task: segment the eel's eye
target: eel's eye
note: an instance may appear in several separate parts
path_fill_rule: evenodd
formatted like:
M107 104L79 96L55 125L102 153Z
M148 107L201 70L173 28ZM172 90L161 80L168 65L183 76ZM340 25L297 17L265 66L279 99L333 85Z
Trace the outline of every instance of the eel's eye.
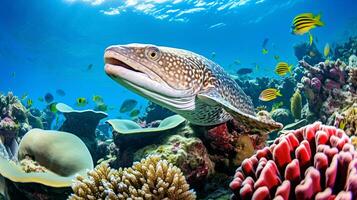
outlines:
M160 50L156 47L148 47L146 50L146 56L150 59L154 61L157 61L160 57Z

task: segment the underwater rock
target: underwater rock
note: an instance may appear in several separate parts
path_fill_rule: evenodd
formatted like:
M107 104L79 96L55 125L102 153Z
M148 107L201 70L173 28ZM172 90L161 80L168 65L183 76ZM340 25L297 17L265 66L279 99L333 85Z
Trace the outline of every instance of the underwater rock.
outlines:
M270 199L274 198L285 199L327 199L333 197L345 199L356 199L357 195L357 154L347 135L341 130L331 126L322 125L319 121L315 123L296 130L291 131L277 138L271 146L258 151L255 155L243 161L242 165L237 169L234 179L229 185L234 194L231 199Z
M280 108L278 109L276 109L270 112L270 114L273 120L279 122L283 124L284 126L293 122L294 122L294 119L291 113L288 109Z
M134 156L134 160L137 161L150 155L157 155L164 159L181 169L187 181L196 191L204 186L203 182L205 182L207 177L208 177L214 173L214 163L210 159L206 149L201 140L197 138L188 138L178 135L174 135L169 137L164 141L162 145L150 145L143 148L137 151Z
M299 89L303 92L307 99L308 103L309 112L313 113L318 119L325 123L334 120L329 119L333 113L341 111L344 107L352 105L357 100L357 94L349 89L347 80L348 76L347 70L349 67L339 60L335 62L322 62L314 66L310 65L304 61L300 61L300 65L305 68L305 74L301 81L298 85Z
M105 121L113 128L113 140L116 146L120 149L119 154L116 160L118 163L114 166L125 167L132 165L134 152L143 147L147 145L154 144L158 142L164 138L169 135L177 134L185 128L185 124L186 120L179 115L175 115L162 120L158 127L152 128L143 128L138 124L133 121L129 120L114 119Z
M162 120L173 115L175 115L175 113L161 106L150 101L149 101L148 105L146 108L145 113L143 117L139 117L141 118L139 119L147 124L158 120Z
M0 95L0 136L1 140L0 141L2 147L0 154L4 157L2 158L12 159L16 160L17 144L16 137L21 136L29 130L31 129L28 120L26 113L26 109L21 103L19 99L10 92L6 96L1 94Z
M107 117L106 113L100 111L86 110L79 111L73 109L67 105L62 103L58 103L55 108L64 115L66 119L58 130L71 133L79 137L85 143L91 154L95 163L99 158L96 153L98 146L96 136L96 128L98 125L100 120Z
M313 44L311 45L305 42L303 42L293 46L294 52L295 55L298 60L304 60L309 63L313 65L318 63L324 61L322 55L317 48L315 43L311 43Z
M337 44L335 48L334 49L334 58L338 58L342 60L343 62L348 63L351 55L357 55L357 36L355 37L350 37L349 40L344 43L340 44Z
M85 175L87 169L93 169L93 164L91 155L83 142L79 138L72 134L64 132L54 131L47 131L39 129L33 129L24 136L19 145L18 158L20 164L0 158L0 174L6 178L6 185L9 192L9 196L13 199L18 199L20 195L26 196L27 199L65 199L70 193L70 186L76 174Z
M94 169L88 172L88 179L82 176L78 176L75 182L72 186L74 193L68 197L69 200L95 199L116 199L120 200L135 199L162 199L191 200L196 199L195 191L190 190L183 174L180 169L174 166L166 160L162 160L159 156L150 156L128 168L115 170L110 168L108 164L103 163L99 165Z

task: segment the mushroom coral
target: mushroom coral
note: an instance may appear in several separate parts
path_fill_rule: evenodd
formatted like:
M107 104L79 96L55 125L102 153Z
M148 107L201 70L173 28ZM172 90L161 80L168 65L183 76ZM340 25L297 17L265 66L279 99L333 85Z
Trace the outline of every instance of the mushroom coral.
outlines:
M130 168L119 168L119 170L111 169L107 163L103 163L97 166L95 169L88 172L88 178L84 178L83 176L78 176L76 181L72 186L74 193L69 198L69 200L96 199L111 199L115 200L128 199L141 199L164 200L192 200L196 198L195 194L189 187L181 170L169 163L165 160L161 160L159 156L150 156L135 164Z
M28 173L24 171L21 165L3 158L0 158L0 174L11 182L11 185L14 185L23 192L28 194L27 188L34 184L40 184L41 187L34 187L38 190L47 186L51 188L62 188L69 187L76 174L85 175L87 169L93 169L92 158L84 143L76 136L69 133L57 131L50 131L38 129L32 129L24 136L19 145L18 156L18 160L20 161L31 159L46 170L42 170ZM49 192L39 191L31 191L32 194L36 193L37 194L42 193L43 195L50 196Z

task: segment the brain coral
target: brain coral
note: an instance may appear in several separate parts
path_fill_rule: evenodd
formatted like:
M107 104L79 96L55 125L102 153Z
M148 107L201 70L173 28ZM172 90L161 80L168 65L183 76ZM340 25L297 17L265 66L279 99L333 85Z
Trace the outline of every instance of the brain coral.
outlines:
M110 168L107 164L103 163L97 166L95 169L88 172L88 179L78 175L76 182L72 186L74 193L69 198L70 200L95 199L111 199L116 200L127 199L144 200L142 199L163 200L190 200L196 198L195 193L189 189L189 187L180 169L170 164L166 160L162 160L157 156L150 156L133 165L133 167L116 170Z
M241 166L237 169L234 180L231 182L230 187L233 192L232 199L300 199L298 200L309 199L325 200L330 199L357 199L357 153L354 149L347 135L340 129L330 126L321 125L320 121L312 124L280 136L271 146L258 151L255 155L244 161Z

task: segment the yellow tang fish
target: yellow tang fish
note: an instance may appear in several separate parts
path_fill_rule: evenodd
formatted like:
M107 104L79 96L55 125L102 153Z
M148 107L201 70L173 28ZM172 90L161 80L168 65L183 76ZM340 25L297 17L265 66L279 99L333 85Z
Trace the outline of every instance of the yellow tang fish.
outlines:
M304 34L308 32L317 26L324 26L324 24L321 20L321 14L315 15L312 13L304 13L295 17L293 20L292 30L293 34L300 35Z
M283 96L282 95L279 90L278 90L274 88L269 88L264 90L260 93L259 98L262 101L270 101L275 99L279 96Z
M103 98L102 97L98 95L94 95L92 99L94 102L99 103L103 103Z
M88 104L87 99L83 97L79 98L76 99L77 106L82 107L80 106L84 106Z
M330 47L328 43L327 42L324 48L324 56L327 57L328 56L330 51Z
M279 75L279 76L283 76L287 74L288 72L291 73L292 65L287 64L289 63L284 62L280 62L276 65L275 72L275 73Z

